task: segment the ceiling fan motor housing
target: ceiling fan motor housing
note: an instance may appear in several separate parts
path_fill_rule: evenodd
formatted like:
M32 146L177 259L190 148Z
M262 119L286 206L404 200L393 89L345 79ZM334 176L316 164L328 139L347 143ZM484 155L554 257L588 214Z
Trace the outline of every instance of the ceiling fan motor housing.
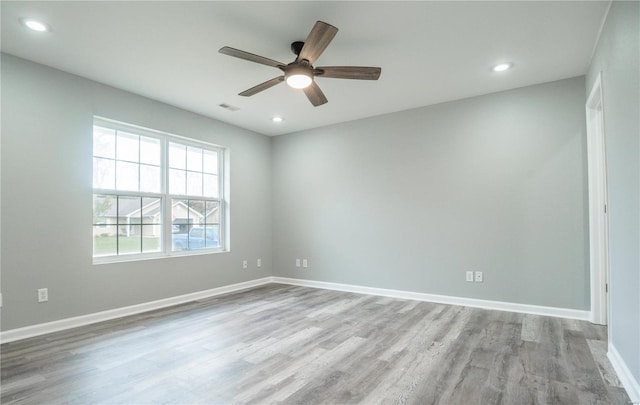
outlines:
M301 60L303 61L294 62L290 64L283 68L285 80L291 87L298 88L302 88L306 87L310 84L313 79L314 73L313 67L305 60Z

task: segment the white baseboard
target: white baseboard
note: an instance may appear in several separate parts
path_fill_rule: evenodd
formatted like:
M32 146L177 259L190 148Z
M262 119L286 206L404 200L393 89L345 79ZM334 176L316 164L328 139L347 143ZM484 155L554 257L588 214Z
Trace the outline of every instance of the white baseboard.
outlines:
M421 293L398 290L298 279L275 277L266 277L259 279L192 293L145 303L64 319L0 332L0 343L6 343L68 329L172 306L227 293L246 289L271 283L285 284L381 296L479 308L575 319L588 320L591 312L577 310L494 301Z
M607 356L611 363L633 404L640 404L640 383L636 380L617 350L610 341L609 343Z
M168 298L125 307L69 318L0 332L0 343L5 343L37 336L118 318L181 304L215 296L268 284L272 282L272 276L263 278L196 292Z
M272 277L272 282L277 283L309 287L373 295L438 303L513 312L574 319L581 320L588 320L591 314L590 311L541 306L469 298L431 294L379 288L309 280L278 277Z

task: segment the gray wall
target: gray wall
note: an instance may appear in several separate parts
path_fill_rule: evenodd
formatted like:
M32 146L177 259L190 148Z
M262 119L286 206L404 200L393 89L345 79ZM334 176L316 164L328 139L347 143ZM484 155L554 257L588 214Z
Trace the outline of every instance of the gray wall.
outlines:
M584 310L589 310L589 289L584 77L580 77L276 137L273 143L274 209L274 274L280 276L447 295ZM484 271L485 283L465 283L466 270ZM309 258L310 269L295 268L295 258Z
M2 287L3 291L2 330L10 329L150 301L271 275L303 278L421 292L567 308L589 309L584 124L584 80L577 78L352 122L272 139L34 63L3 54L2 63ZM229 253L100 265L91 265L91 130L93 114L228 146L231 152L231 217L232 249ZM485 271L484 284L464 282L465 270ZM36 303L36 288L50 289L50 302ZM294 267L296 257L310 259L310 268L303 271ZM241 260L248 259L251 269L242 271ZM263 258L263 268L254 268L257 257Z
M2 54L2 171L2 232L1 282L4 301L2 311L2 330L6 330L160 299L271 275L271 160L270 141L267 137L46 67ZM94 114L222 145L231 149L231 231L233 240L231 252L177 258L149 260L114 264L92 265L91 223L92 219L92 118ZM49 303L36 303L36 289L49 287ZM242 270L242 259L249 259L250 269ZM263 268L257 269L255 265L257 257L263 258Z
M613 1L587 77L587 92L591 89L599 72L602 72L602 82L604 106L605 137L608 173L610 272L610 307L611 313L610 326L611 342L623 358L636 381L640 382L640 171L640 3Z

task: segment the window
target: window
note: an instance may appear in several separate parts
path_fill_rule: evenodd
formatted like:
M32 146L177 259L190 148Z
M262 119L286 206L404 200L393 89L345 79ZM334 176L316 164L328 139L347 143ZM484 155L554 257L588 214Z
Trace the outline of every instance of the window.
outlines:
M222 223L224 219L223 180L222 174L224 150L215 146L163 133L96 118L94 122L93 143L93 257L99 261L124 256L128 258L185 254L196 251L221 251L225 248Z

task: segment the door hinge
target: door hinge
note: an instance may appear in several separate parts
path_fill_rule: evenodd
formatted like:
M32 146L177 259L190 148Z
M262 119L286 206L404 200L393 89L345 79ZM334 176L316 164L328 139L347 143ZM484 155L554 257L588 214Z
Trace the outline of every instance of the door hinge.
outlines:
M604 204L604 213L607 213L607 206L608 205Z
M608 283L606 283L605 286L605 292L608 293Z

